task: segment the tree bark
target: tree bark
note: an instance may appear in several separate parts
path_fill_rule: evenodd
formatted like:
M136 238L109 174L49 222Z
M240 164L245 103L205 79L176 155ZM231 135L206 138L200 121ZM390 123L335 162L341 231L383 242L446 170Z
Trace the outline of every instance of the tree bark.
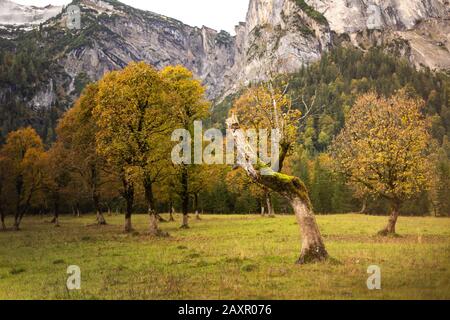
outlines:
M15 184L17 197L16 206L16 210L14 218L14 223L13 227L16 231L20 230L21 212L22 210L21 205L23 186L23 177L24 176L20 175L16 178Z
M149 231L150 235L156 236L159 237L168 236L168 233L164 232L160 230L158 224L160 220L160 218L155 209L153 190L153 183L151 179L149 178L145 178L144 181L144 185L145 195L148 207L148 212L150 219L150 229Z
M54 204L54 214L53 218L51 222L52 223L56 226L54 227L60 227L59 222L59 195L55 195Z
M194 193L194 208L196 220L201 220L201 219L198 207L198 193Z
M6 230L5 218L5 214L4 214L3 210L0 210L0 215L2 227L2 230Z
M188 216L189 204L188 182L188 173L187 166L183 163L181 170L181 189L182 187L181 194L182 210L183 218L181 228L185 229L189 228Z
M96 211L96 216L97 224L101 226L103 225L107 225L106 219L104 217L100 203L100 197L94 186L94 188L92 196L92 200L93 200Z
M20 221L21 223L20 213L16 213L14 219L13 229L16 231L19 231L20 229Z
M163 218L158 212L156 215L158 220L160 223L164 223L169 222Z
M298 178L278 173L265 166L259 164L257 154L248 143L244 133L239 128L239 123L236 117L234 116L227 120L227 125L231 132L235 141L237 152L237 161L239 166L243 168L249 177L257 183L270 189L278 193L289 201L295 213L301 231L302 241L302 248L297 264L303 264L309 263L326 260L328 255L324 244L312 209L312 205L306 188L303 182Z
M175 210L173 206L173 202L174 201L170 200L169 211L169 220L170 222L174 222L175 220L173 215L175 212Z
M76 209L77 217L79 218L81 215L79 203L77 201L76 205Z
M259 202L260 208L261 217L262 216L266 215L265 214L265 208L262 200L260 200Z
M364 214L366 212L367 204L367 198L364 198L363 200L362 207L359 213L362 214Z
M188 222L189 216L184 214L183 215L182 224L181 228L184 229L188 229L189 227L189 222L188 224L189 220Z
M106 219L105 219L103 214L100 208L96 213L96 216L97 224L101 226L106 225L107 225Z
M268 210L268 217L273 218L275 217L275 213L274 210L271 196L270 192L267 192L266 195L266 202Z
M124 229L125 232L128 233L133 231L131 220L133 210L134 200L134 188L133 183L127 181L127 179L123 177L122 180L123 185L124 189L123 192L123 196L126 202L125 224Z
M401 203L399 200L393 200L392 203L392 210L386 227L377 234L384 236L393 235L397 234L396 233L396 224L398 219Z

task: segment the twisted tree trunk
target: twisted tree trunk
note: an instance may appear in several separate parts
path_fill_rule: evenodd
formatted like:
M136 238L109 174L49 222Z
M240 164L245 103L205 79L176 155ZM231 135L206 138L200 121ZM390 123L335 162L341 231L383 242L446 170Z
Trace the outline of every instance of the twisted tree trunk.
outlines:
M397 234L396 233L396 224L398 219L401 203L399 200L392 200L392 209L391 214L389 218L387 226L382 230L377 234L384 236L393 235Z
M97 224L100 225L107 225L107 223L102 212L102 210L100 204L100 197L98 193L94 187L94 189L92 197L96 211L96 216Z
M302 242L302 249L297 263L302 264L320 261L327 259L328 255L324 244L312 209L312 205L306 188L303 182L298 178L275 172L271 169L264 165L260 164L257 154L248 143L243 132L239 128L239 123L236 117L233 116L227 120L227 125L234 139L237 151L237 161L239 166L244 169L248 176L257 183L270 189L278 193L289 201L294 211L301 230Z

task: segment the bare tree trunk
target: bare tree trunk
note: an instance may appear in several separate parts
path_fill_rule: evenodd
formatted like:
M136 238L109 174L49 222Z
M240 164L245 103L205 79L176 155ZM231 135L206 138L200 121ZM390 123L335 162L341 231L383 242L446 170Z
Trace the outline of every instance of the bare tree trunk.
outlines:
M79 203L77 201L76 205L76 209L77 217L79 218L81 215Z
M126 213L125 216L125 222L124 231L125 233L129 233L133 231L131 218L131 214Z
M359 213L362 214L366 212L367 204L367 199L368 198L364 197L362 205L362 207Z
M275 214L272 202L272 200L270 192L267 192L266 195L266 202L268 210L268 217L273 218L275 218Z
M158 212L156 215L158 220L160 223L164 223L169 222L163 218Z
M101 226L103 225L107 225L106 219L104 217L100 203L100 196L96 186L95 181L92 190L92 200L93 200L96 211L96 216L97 224Z
M5 218L5 214L4 214L3 210L0 210L0 215L2 227L2 230L6 230Z
M57 192L55 192L53 196L54 205L53 207L54 211L54 215L52 220L51 223L52 223L56 226L54 227L60 227L59 222L59 204L60 200L59 193Z
M16 178L15 184L17 196L16 206L16 210L14 218L14 223L13 227L16 231L20 230L21 214L22 209L21 202L21 198L23 186L23 177L24 176L20 175Z
M183 215L182 224L181 228L184 229L188 229L189 227L189 220L188 222L189 216L184 214Z
M396 224L398 219L401 203L399 200L393 200L392 203L392 209L391 214L389 218L387 226L382 230L378 233L378 234L382 236L395 235L396 233Z
M153 183L151 179L147 177L144 180L145 197L146 197L148 208L148 212L150 219L150 229L149 231L151 235L159 237L166 236L168 236L168 233L164 232L159 228L158 224L160 220L160 218L155 209L153 191Z
M107 225L107 223L101 210L100 208L97 212L96 210L96 216L97 224L101 226L103 225Z
M181 228L184 229L188 229L189 227L188 217L189 205L188 181L188 174L187 167L186 165L182 165L181 180L181 185L182 189L181 194L182 210L183 218Z
M123 192L123 196L126 202L125 224L124 229L125 232L128 233L133 231L131 220L134 202L134 187L132 183L127 181L127 179L123 177L122 180L124 188Z
M199 215L198 202L198 193L194 193L194 208L196 220L201 220L200 213Z
M175 213L175 210L173 206L173 202L174 201L170 200L169 209L169 221L171 222L175 221L173 214Z
M2 230L6 230L5 219L5 215L3 209L3 203L0 202L0 217L2 226ZM3 184L2 186L3 181L0 181L0 195L2 194Z
M59 217L58 213L55 213L54 220L53 218L52 222L55 226L56 227L60 227L59 221Z
M13 229L16 231L20 230L20 225L18 213L16 213L14 217L14 220Z
M231 132L235 141L238 163L246 172L253 181L278 193L289 201L294 211L301 230L302 242L302 249L297 263L302 264L320 261L327 259L328 255L324 244L312 209L312 205L306 188L303 182L298 178L278 173L263 165L259 164L258 158L256 153L248 143L244 133L239 128L239 123L236 117L234 116L227 120L227 125Z

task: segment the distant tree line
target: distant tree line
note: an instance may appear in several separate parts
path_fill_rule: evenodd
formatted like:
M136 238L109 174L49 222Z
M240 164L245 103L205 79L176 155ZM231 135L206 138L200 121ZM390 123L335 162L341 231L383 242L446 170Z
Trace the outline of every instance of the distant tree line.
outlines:
M289 203L278 195L253 183L240 171L224 166L173 165L169 157L171 144L167 143L174 128L183 128L192 132L194 120L204 119L224 129L225 116L232 112L238 115L243 128L272 127L277 119L267 115L273 106L271 99L276 98L279 113L286 122L282 146L282 171L299 177L305 184L315 212L321 214L355 212L382 214L391 212L392 201L379 192L370 192L354 184L336 165L337 156L330 148L357 111L371 105L391 113L383 101L402 92L405 98L395 100L398 105L422 105L419 112L427 129L427 144L433 145L434 152L427 155L433 171L429 185L409 188L408 196L403 197L396 213L422 215L450 215L450 150L449 135L450 121L449 102L450 83L448 75L427 71L417 71L407 63L375 50L364 53L358 50L341 48L325 54L321 60L288 77L283 76L264 84L253 84L209 111L209 103L203 98L204 89L188 70L181 67L169 67L159 72L144 64L133 64L122 71L110 73L97 83L88 85L73 107L57 123L57 115L52 119L56 124L53 140L25 125L7 136L0 151L0 213L14 216L15 227L19 228L24 214L52 214L54 223L58 226L58 214L96 212L99 226L108 223L105 214L124 213L126 218L125 230L132 230L131 217L133 212L148 212L152 220L152 233L164 235L157 224L162 220L158 212L183 212L182 226L188 227L188 213L242 213L260 213L269 215L292 212ZM0 80L10 85L13 80L7 77ZM4 69L13 68L14 62ZM2 59L12 59L7 54Z

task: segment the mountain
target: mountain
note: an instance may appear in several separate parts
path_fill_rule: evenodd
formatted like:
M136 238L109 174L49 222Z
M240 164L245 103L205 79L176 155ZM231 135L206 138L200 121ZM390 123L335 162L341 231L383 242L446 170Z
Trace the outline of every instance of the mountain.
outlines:
M76 0L71 3L81 8L81 30L67 28L68 13L66 7L56 14L56 8L46 7L48 13L30 14L35 10L0 0L1 11L22 12L23 19L16 18L18 14L1 15L8 24L34 23L33 31L8 25L0 29L0 109L1 136L18 126L30 124L38 128L41 135L51 138L56 120L63 111L69 108L86 83L101 78L105 72L123 67L132 61L143 60L158 68L173 64L182 64L192 70L206 85L209 98L217 102L237 91L248 82L262 80L271 74L292 72L319 59L325 51L337 46L354 46L365 50L373 46L380 46L393 53L407 58L412 64L439 70L450 70L449 7L448 0L376 0L369 2L365 0L250 0L246 21L237 24L235 36L205 27L200 28L189 26L177 20L147 11L142 11L113 0ZM50 11L53 16L45 21Z
M61 6L55 6L49 5L45 7L26 6L22 5L6 0L0 0L0 6L1 10L0 17L0 25L23 26L37 25L43 23L49 19L56 16L62 11L63 7Z

